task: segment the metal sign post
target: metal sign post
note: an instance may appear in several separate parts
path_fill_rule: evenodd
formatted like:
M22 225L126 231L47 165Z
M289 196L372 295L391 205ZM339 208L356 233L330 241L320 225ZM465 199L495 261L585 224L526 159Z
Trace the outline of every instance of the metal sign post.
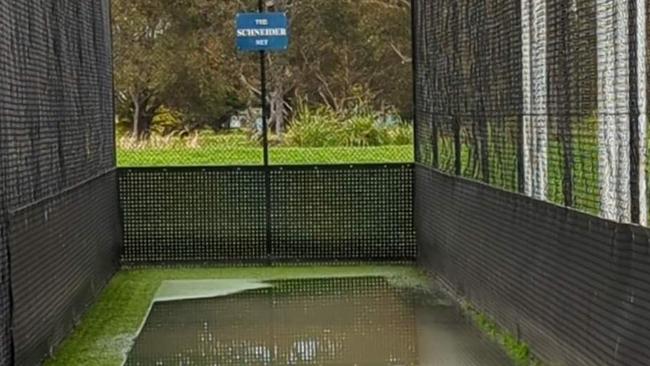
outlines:
M265 12L264 1L258 0L258 13L238 13L236 19L236 37L238 50L242 52L259 52L260 60L260 65L262 124L263 164L265 169L266 221L266 254L268 259L272 260L271 235L271 187L269 162L268 123L266 63L266 52L282 52L287 50L289 42L288 31L288 22L286 13Z
M268 166L269 162L268 141L268 110L266 100L267 93L266 66L266 52L282 52L287 50L289 45L288 22L286 13L278 12L265 12L264 4L263 0L258 0L258 13L239 13L236 17L236 37L238 50L242 52L259 52L260 56L261 84L262 128L264 151L264 165Z

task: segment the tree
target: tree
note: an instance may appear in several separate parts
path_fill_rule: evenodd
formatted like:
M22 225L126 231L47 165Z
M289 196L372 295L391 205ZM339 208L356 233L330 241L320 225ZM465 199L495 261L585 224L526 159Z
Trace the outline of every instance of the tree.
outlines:
M113 2L113 27L114 49L115 78L117 93L117 98L121 112L125 114L130 113L134 137L141 138L148 134L152 119L158 109L162 104L159 94L169 81L170 69L164 62L170 58L170 34L169 30L172 20L167 8L166 0L139 0L135 1L117 0Z
M234 19L237 11L256 11L257 0L217 1L193 0L113 0L116 87L120 120L130 120L134 136L141 138L147 136L154 116L164 106L182 116L181 127L190 130L207 126L219 129L230 115L248 106L257 105L260 93L259 60L255 55L237 53L234 44ZM391 106L404 115L411 115L411 93L410 39L410 12L408 2L401 0L274 0L272 10L288 12L290 20L291 45L288 53L268 55L270 124L280 138L298 100L311 104L325 104L337 111L344 111L361 96L376 108L381 109Z

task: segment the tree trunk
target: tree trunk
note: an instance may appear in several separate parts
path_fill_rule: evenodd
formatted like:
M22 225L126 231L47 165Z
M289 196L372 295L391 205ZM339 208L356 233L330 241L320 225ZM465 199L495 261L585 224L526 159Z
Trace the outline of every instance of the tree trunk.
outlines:
M140 122L140 104L138 100L137 101L137 97L133 96L132 98L133 106L133 138L139 140L141 135Z
M147 138L149 134L152 121L160 105L156 103L151 103L153 98L142 96L142 94L134 94L131 95L133 110L133 137L138 140L142 140Z
M272 94L270 103L271 105L271 114L270 119L271 125L275 127L275 132L278 138L278 139L282 140L283 136L285 112L285 106L282 87L281 83L277 83Z
M289 61L287 55L277 54L269 57L270 62L269 74L271 81L271 89L269 102L270 106L269 126L274 127L277 138L281 141L283 140L284 126L286 116L285 93L288 88L285 86L289 71ZM286 0L276 0L273 7L268 8L269 11L285 11L290 12L289 8Z

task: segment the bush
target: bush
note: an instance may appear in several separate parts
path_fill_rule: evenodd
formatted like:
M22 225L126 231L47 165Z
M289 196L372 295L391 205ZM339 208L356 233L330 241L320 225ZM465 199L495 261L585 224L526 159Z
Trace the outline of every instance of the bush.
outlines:
M269 142L271 146L316 148L329 147L372 147L390 145L411 145L413 141L413 126L397 118L396 123L386 124L381 115L368 109L358 108L338 113L327 107L315 108L302 104L288 126L286 134L282 138L269 133ZM174 127L179 124L177 115L167 111L157 116L149 138L142 140L134 140L127 128L121 129L117 136L118 147L125 150L160 149L185 149L249 147L261 147L260 135L253 130L245 130L215 131L209 128L192 130L184 128L178 129Z
M366 109L354 109L342 116L327 107L311 108L303 104L289 126L288 131L285 137L284 145L294 147L326 147L339 146L354 147L396 145L409 145L413 143L413 129L412 125L399 121L396 125L388 126L382 125L380 116Z
M375 116L371 114L365 114L361 115L353 116L344 121L341 133L346 146L353 146L357 147L366 146L380 146L387 143L387 135L384 130L377 127L377 120Z
M393 145L412 145L414 141L414 130L412 124L402 122L396 126L386 129L387 138L386 139L388 144Z
M289 129L285 136L286 144L290 146L303 147L320 147L343 146L345 142L341 138L340 124L337 117L334 112L324 107L313 109L303 105L299 108L298 112L290 124Z

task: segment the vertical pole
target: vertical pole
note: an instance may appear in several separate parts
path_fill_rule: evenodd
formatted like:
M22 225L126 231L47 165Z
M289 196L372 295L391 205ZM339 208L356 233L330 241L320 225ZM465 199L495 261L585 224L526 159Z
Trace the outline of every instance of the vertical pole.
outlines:
M522 55L523 75L522 79L523 93L523 140L524 188L525 194L539 200L547 200L548 170L547 156L548 136L548 77L547 54L547 5L545 0L524 0L521 5L522 13Z
M631 222L630 143L630 66L628 61L630 53L629 42L629 0L615 0L611 1L599 0L596 4L598 31L597 35L598 55L598 109L599 131L599 170L601 201L601 216L605 219L627 223Z
M638 145L638 180L637 184L638 192L638 222L642 225L647 225L648 216L646 162L647 144L646 140L647 132L647 105L646 96L647 90L646 49L647 45L646 40L647 32L646 5L645 0L636 0L636 7L637 27L634 34L636 34L636 52L637 58L636 70L638 102L637 106L638 120L638 126L636 138Z
M263 144L263 163L264 167L268 167L269 165L268 136L268 121L266 100L267 98L266 75L266 51L260 51L261 91L262 124ZM264 11L264 7L263 0L258 0L258 10L260 14Z
M412 54L412 99L413 103L412 107L413 115L413 123L414 159L416 163L421 160L419 156L418 139L418 123L417 119L418 109L418 65L417 65L419 54L418 56L417 37L416 30L417 22L416 18L418 14L416 8L417 4L417 0L411 0L411 32Z
M270 262L272 258L271 235L272 234L271 227L271 207L271 182L269 160L268 125L267 93L266 66L266 51L260 51L260 66L262 122L263 160L265 188L265 237L266 257ZM263 0L258 0L258 10L260 13L264 12L264 7Z
M266 168L269 164L269 159L268 136L268 120L266 99L267 99L266 72L266 51L260 51L261 86L262 125L263 143L263 164Z
M640 192L639 188L640 168L639 163L640 159L639 152L640 147L639 138L639 107L637 75L637 70L638 58L633 56L637 54L637 25L636 2L632 4L628 4L628 19L629 55L629 90L630 94L629 101L629 126L630 138L629 142L630 166L630 177L629 181L630 185L631 223L640 223Z

